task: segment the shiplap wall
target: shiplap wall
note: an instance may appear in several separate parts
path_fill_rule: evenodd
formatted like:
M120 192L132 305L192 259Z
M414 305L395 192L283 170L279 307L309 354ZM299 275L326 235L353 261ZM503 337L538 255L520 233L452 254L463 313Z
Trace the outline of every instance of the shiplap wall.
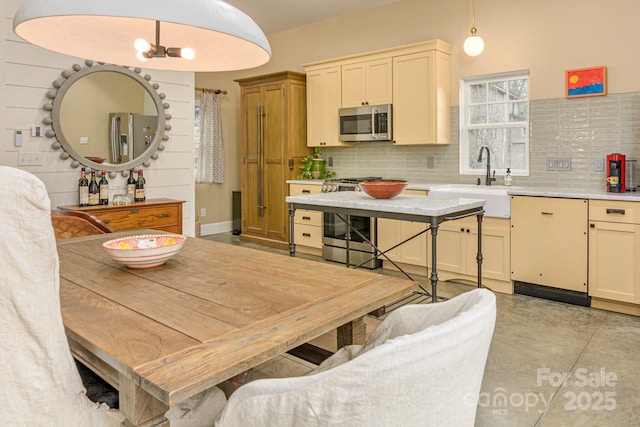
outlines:
M70 69L73 64L84 64L84 60L48 51L25 42L14 34L12 28L13 16L21 4L22 0L3 0L0 6L2 20L0 33L0 165L18 167L34 174L45 183L53 207L77 204L77 182L80 170L71 168L70 161L60 159L60 150L51 149L52 140L45 137L31 137L31 126L42 125L42 119L48 114L40 108L47 102L46 93L63 70ZM172 115L169 139L165 144L166 148L144 171L147 184L147 198L172 198L186 201L183 207L183 234L194 236L194 201L195 195L194 172L194 73L151 70L143 70L142 74L149 74L152 78L151 83L158 83L160 87L158 91L166 94L165 102L171 104L168 112ZM19 151L38 152L43 160L43 166L18 166ZM125 179L119 173L116 178L110 179L111 196L125 188ZM17 129L23 132L23 147L15 147L14 137Z

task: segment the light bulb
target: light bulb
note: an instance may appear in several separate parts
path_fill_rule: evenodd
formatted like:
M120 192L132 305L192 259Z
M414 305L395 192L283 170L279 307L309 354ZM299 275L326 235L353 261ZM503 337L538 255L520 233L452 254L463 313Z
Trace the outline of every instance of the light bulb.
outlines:
M135 49L139 52L148 52L151 48L151 44L147 41L144 39L140 38L135 40L134 45Z
M146 62L148 59L144 54L143 52L138 51L136 55L137 59L142 62Z
M192 60L195 56L195 52L194 49L190 48L182 48L181 51L181 57L188 60Z
M483 52L484 48L484 42L482 38L476 35L474 31L472 31L472 35L467 38L464 43L463 47L466 54L470 56L478 56Z

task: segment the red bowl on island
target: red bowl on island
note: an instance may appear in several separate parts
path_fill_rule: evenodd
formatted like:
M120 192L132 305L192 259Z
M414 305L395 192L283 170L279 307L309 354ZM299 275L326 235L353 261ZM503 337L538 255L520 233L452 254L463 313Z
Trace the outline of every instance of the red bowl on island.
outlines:
M360 189L366 194L377 199L390 199L400 194L407 187L407 182L403 180L379 180L377 181L366 181L359 184Z

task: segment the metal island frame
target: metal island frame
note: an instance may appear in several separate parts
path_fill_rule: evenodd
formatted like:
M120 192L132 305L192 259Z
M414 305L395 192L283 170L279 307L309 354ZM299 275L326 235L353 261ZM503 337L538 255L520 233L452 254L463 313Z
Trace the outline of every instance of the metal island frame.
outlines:
M437 264L437 237L439 225L446 221L454 220L475 215L478 223L477 252L477 285L481 288L482 280L482 224L485 200L479 199L435 197L428 196L401 195L391 199L375 199L361 192L339 192L312 194L286 197L286 201L289 205L290 223L290 255L295 257L294 226L295 209L303 209L333 213L346 216L345 221L349 229L346 237L347 253L347 267L349 267L349 248L350 216L355 215L427 223L432 238L431 247L432 267L430 276L431 290L430 296L433 302L437 302L437 287L438 283ZM377 254L385 254L372 243L368 242L375 247ZM402 242L403 243L422 233L418 234Z

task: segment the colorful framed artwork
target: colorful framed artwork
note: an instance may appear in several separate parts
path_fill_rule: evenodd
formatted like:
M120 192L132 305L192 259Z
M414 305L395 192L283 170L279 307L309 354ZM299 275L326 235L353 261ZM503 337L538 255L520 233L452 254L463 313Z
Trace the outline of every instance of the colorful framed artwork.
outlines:
M607 94L606 85L606 67L604 66L570 70L566 70L566 98L570 98L594 96L601 96Z

